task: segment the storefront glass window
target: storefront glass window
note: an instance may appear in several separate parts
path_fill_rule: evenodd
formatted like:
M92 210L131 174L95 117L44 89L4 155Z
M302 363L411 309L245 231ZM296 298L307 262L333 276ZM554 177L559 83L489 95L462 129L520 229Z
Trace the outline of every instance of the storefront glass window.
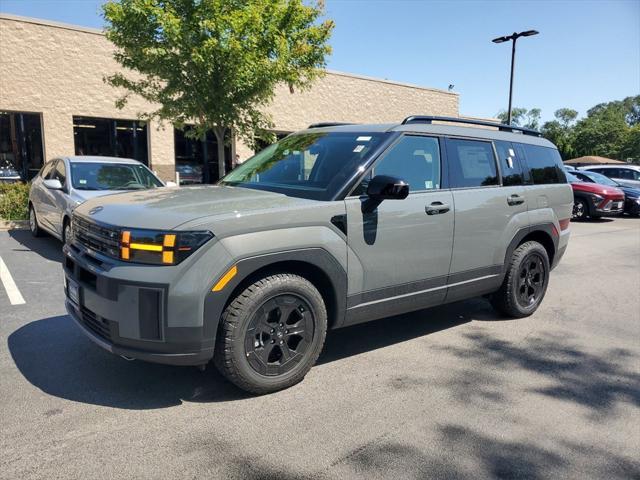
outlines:
M87 155L110 156L124 158L133 158L148 166L148 153L147 126L146 122L138 121L74 116L73 120L75 151L75 155Z
M176 171L180 174L180 184L183 185L209 183L215 183L219 179L218 166L217 141L214 132L208 132L205 140L193 139L188 136L191 127L187 126L184 130L174 129L174 140ZM225 146L225 161L226 171L229 172L232 166L230 146Z
M40 114L35 113L13 112L0 111L0 182L5 181L29 180L35 176L42 166L43 160L42 123Z

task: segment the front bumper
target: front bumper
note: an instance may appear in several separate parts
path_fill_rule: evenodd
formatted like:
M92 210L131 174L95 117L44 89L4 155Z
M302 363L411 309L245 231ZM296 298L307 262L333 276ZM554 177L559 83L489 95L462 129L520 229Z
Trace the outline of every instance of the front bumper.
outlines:
M203 365L209 362L213 356L213 349L205 349L197 352L187 353L159 353L151 351L122 347L113 343L96 333L94 329L88 327L88 322L84 320L82 312L67 299L65 303L66 309L69 314L84 334L97 345L113 354L118 355L128 360L136 359L156 363L180 366L188 366Z
M204 321L204 302L210 279L202 277L202 269L192 268L188 264L168 267L124 265L77 245L65 245L63 264L65 280L66 308L70 315L88 337L102 348L123 357L173 365L204 365L213 357L217 321ZM74 286L74 294L70 295L70 285ZM219 258L221 253L216 249L214 255Z
M593 214L596 216L614 216L622 214L624 210L624 205L625 203L624 198L606 199L594 208Z

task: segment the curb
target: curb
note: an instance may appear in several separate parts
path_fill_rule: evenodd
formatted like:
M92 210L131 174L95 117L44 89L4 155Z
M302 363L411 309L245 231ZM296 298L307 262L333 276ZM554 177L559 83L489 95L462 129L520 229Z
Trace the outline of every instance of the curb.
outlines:
M22 230L29 229L29 225L28 221L24 220L9 221L1 220L0 218L0 231L15 230Z

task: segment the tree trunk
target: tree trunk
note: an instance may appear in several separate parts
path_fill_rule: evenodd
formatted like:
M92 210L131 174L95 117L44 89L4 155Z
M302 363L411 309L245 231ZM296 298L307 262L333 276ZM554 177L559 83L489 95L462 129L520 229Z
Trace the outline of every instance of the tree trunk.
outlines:
M225 151L225 128L219 127L215 127L213 130L216 137L217 143L218 169L219 179L221 179L225 176L226 172Z

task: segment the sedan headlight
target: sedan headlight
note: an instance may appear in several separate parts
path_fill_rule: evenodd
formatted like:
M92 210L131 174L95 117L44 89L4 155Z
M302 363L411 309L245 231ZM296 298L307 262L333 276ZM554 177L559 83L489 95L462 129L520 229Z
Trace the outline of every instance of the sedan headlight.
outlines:
M597 194L592 194L592 200L596 205L600 203L604 200L604 197L601 196Z
M127 262L162 265L176 265L185 259L213 237L212 233L208 231L160 231L137 229L121 230L120 243L120 259Z

